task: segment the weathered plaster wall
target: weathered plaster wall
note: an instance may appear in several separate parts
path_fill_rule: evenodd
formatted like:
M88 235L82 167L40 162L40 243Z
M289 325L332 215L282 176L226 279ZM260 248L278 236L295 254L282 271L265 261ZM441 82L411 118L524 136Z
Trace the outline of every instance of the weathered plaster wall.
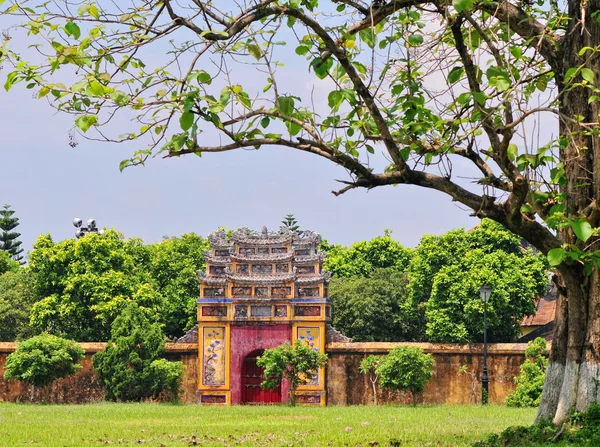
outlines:
M443 345L424 343L402 343L421 347L425 352L432 353L436 362L434 376L425 388L421 401L427 403L441 403L454 404L479 402L481 394L480 383L482 364L482 345ZM347 405L368 404L372 403L372 391L368 379L358 372L358 366L364 356L372 354L383 355L400 343L331 343L326 346L329 357L327 372L327 400L329 405ZM58 380L47 390L37 390L35 400L61 403L82 403L103 400L104 390L97 384L91 364L91 356L104 348L105 343L81 343L86 353L83 368L73 377ZM513 377L519 374L519 367L524 359L525 344L491 344L489 348L490 402L503 403L506 397L514 387ZM232 355L231 372L232 398L234 387L240 396L240 379L243 358L252 351L266 346L260 326L240 328L232 327ZM182 401L188 403L197 403L198 349L195 343L183 344L167 344L166 358L184 362L185 368ZM7 381L2 378L7 355L16 349L17 343L0 343L0 401L29 401L31 388L16 381ZM379 392L380 402L410 403L410 396L406 393ZM275 346L290 338L290 328L282 324L280 335L270 337L269 344ZM464 364L463 372L459 371Z
M266 349L276 347L287 341L291 343L292 330L290 324L264 326L262 325L250 326L239 326L231 325L231 344L230 373L231 401L233 405L241 403L241 379L244 359L252 352L261 349ZM282 397L285 401L289 391L289 385L285 380L282 384Z
M47 389L38 389L35 393L35 401L39 401L59 403L86 403L104 400L105 390L97 383L96 378L92 365L92 355L104 349L106 343L81 343L82 348L87 352L82 363L83 368L71 377L57 380ZM197 344L167 344L166 357L170 360L184 362L185 372L182 388L182 401L190 403L196 403L197 361ZM30 401L31 390L29 386L17 381L8 381L3 378L5 365L7 356L17 348L17 343L0 343L0 401Z
M480 381L483 363L483 350L481 344L464 345L452 344L408 343L330 343L327 347L329 358L327 374L327 393L329 405L348 405L369 404L373 403L373 393L371 385L367 377L359 373L358 368L362 359L370 354L379 355L386 354L392 348L401 345L420 346L426 353L432 353L435 360L434 375L425 388L423 394L419 399L423 403L437 403L456 404L481 402L481 390ZM488 346L489 403L503 403L508 395L514 388L514 377L519 374L519 368L523 361L526 344L492 344ZM379 402L412 403L411 393L394 393L378 390Z

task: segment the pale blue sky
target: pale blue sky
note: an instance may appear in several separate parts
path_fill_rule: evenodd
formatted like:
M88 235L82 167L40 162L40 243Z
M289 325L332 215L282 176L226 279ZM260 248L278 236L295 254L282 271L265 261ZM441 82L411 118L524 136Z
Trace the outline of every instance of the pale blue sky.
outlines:
M263 148L258 151L241 151L198 157L193 155L171 160L154 159L145 167L129 168L120 174L119 161L130 157L140 144L111 144L88 141L80 137L77 148L68 147L68 133L72 126L72 117L57 114L46 102L32 99L32 92L20 86L8 93L0 90L0 206L7 203L12 205L21 221L20 231L25 249L29 251L38 234L49 232L57 241L74 236L71 220L77 216L85 220L94 216L100 225L115 228L129 237L138 236L149 242L186 232L194 232L205 235L221 226L232 228L243 226L259 229L264 225L276 229L285 214L294 213L302 228L314 229L332 242L346 244L380 235L386 229L391 229L395 238L408 246L415 246L424 234L439 234L456 227L476 225L477 220L469 217L470 212L453 203L447 195L411 186L386 187L369 191L355 190L336 198L330 191L341 187L333 179L349 179L344 170L318 157L284 148ZM299 88L323 102L328 90L318 86L312 90L313 75L307 75L307 61L295 56L287 59L282 84L291 91ZM234 73L252 83L251 67ZM14 45L25 44L18 41L18 33L13 34ZM120 122L117 126L125 128L126 122Z

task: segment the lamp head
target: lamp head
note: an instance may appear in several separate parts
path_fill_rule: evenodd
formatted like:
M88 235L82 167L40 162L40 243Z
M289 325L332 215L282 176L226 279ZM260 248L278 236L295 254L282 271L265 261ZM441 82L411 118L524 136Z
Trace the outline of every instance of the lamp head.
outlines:
M77 239L78 239L84 236L85 234L85 232L81 229L80 228L76 231L75 235Z
M87 221L88 229L92 230L96 229L96 223L95 219L90 219Z
M491 287L487 286L488 285L483 285L480 289L479 291L481 300L485 303L487 303L493 291L492 291Z
M78 218L74 218L76 219L73 219L73 225L77 228L81 227L82 223L82 219Z

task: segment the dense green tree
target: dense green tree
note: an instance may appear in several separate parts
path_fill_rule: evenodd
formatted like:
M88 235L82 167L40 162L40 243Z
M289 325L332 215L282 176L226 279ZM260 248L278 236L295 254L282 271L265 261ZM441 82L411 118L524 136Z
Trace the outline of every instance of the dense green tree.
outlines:
M422 392L426 384L433 375L434 360L431 354L425 354L420 347L400 346L393 349L386 355L379 358L376 368L376 373L379 378L381 387L389 389L393 391L410 391L413 399L413 405L416 405L417 399L417 395Z
M141 401L152 397L156 398L162 392L166 390L172 398L176 398L183 378L183 364L179 362L169 362L161 357L165 350L165 339L159 324L151 322L144 311L135 303L129 302L112 324L110 339L104 350L94 355L93 364L100 384L107 389L106 399L113 401Z
M204 251L209 249L208 240L190 232L177 237L169 238L158 243L148 245L149 257L147 265L148 271L155 285L160 292L164 299L162 307L163 316L161 320L165 325L165 333L172 337L181 335L197 322L197 300L200 292L197 271L205 266Z
M35 387L46 387L56 380L76 373L82 366L78 363L84 358L84 351L76 342L45 333L21 342L16 351L8 356L6 360L4 378L20 380L31 385L31 399L33 400L35 393Z
M329 294L333 304L333 326L355 341L419 341L424 339L425 322L422 315L417 313L409 298L407 290L407 279L405 273L392 268L374 270L370 277L334 278L330 283Z
M34 291L34 274L27 268L22 268L15 272L6 272L0 276L0 341L12 341L25 339L35 335L36 331L29 325L30 317L30 311L36 299Z
M390 231L386 230L383 236L379 236L367 241L363 241L357 242L350 246L332 245L326 243L322 244L322 249L327 251L327 257L324 263L324 269L330 272L335 277L370 276L375 269L382 268L393 268L399 271L405 270L410 260L412 251L393 239Z
M373 188L388 185L412 185L442 192L480 218L489 216L546 254L560 275L560 296L548 374L539 415L562 423L573 409L583 410L600 399L594 380L600 363L600 325L595 310L600 306L600 206L598 108L600 25L597 19L600 0L518 2L509 0L394 0L390 1L334 0L333 4L317 0L288 0L155 2L131 1L125 10L91 1L66 10L61 2L7 0L3 12L15 16L27 32L3 43L1 58L7 62L5 89L21 82L65 112L76 115L75 123L82 132L96 131L109 142L142 138L147 145L120 166L142 164L157 152L167 157L279 146L319 156L346 169L349 175L338 195L358 188ZM313 92L304 82L283 82L288 75L281 60L295 55L311 74L327 102L316 109ZM108 136L117 114L129 117L133 113L140 123L123 136ZM544 132L543 139L529 138L528 128L546 128L552 116L559 132ZM192 61L186 71L170 73L183 60ZM206 138L207 132L219 134L221 138ZM248 77L249 65L257 69Z
M289 230L293 232L297 232L301 233L301 231L299 231L299 227L298 223L293 214L287 214L284 218L281 223L281 228Z
M34 327L81 341L104 341L108 339L112 322L121 311L126 302L134 300L149 313L155 321L161 321L162 297L154 285L150 274L136 260L134 254L144 249L138 240L125 241L119 233L111 230L104 235L91 234L76 240L71 239L55 244L49 235L39 237L31 254L30 265L32 270L36 275L36 293L40 299L33 307L31 315L31 323Z
M105 341L109 338L111 324L127 302L134 301L146 312L151 320L161 324L169 338L182 335L185 329L195 322L195 307L193 303L199 293L196 270L204 265L203 252L207 242L193 234L171 239L152 245L144 245L140 239L126 240L113 229L102 235L91 234L83 238L54 243L49 235L39 237L31 254L31 268L35 275L35 292L38 300L33 307L31 315L31 324L38 329L47 330L82 341Z
M281 383L282 379L288 379L290 386L290 405L295 407L296 401L296 391L299 385L309 381L314 378L317 371L321 368L325 367L327 360L327 355L320 352L299 340L293 345L287 342L275 348L265 350L261 356L257 359L257 365L264 369L264 379L260 386L269 389L274 389Z
M12 272L17 271L19 267L19 263L13 260L9 252L3 251L0 250L0 275L6 272Z
M408 270L410 296L413 303L421 314L425 314L428 340L438 342L472 342L481 341L483 337L483 305L479 296L479 289L484 284L490 285L494 291L488 306L489 339L493 341L511 341L518 335L520 323L523 317L534 312L533 298L544 293L548 283L547 266L543 258L522 247L519 239L498 224L484 219L481 225L469 231L453 230L441 236L425 236L415 251Z
M19 225L19 219L14 216L15 211L11 209L10 205L4 205L3 209L0 209L0 250L2 250L9 253L12 259L20 264L24 264L22 253L24 251L21 247L22 242L18 240L20 233L14 231Z

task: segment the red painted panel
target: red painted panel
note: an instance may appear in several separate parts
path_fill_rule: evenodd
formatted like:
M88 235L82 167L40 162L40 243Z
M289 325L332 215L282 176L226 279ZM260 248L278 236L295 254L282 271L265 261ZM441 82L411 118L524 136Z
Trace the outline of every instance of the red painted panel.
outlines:
M267 390L262 388L261 384L263 380L263 369L259 367L256 362L257 357L263 352L262 350L251 353L244 361L242 379L242 395L241 399L242 403L281 403L281 384L274 390Z
M291 342L292 330L290 324L280 325L266 325L246 326L239 326L231 325L230 354L230 368L231 402L234 406L243 402L242 387L244 371L244 362L247 357L254 352L278 346L286 341ZM287 401L289 390L289 385L287 381L283 381L281 391L282 400ZM257 393L256 388L248 393ZM249 399L246 393L246 399Z

